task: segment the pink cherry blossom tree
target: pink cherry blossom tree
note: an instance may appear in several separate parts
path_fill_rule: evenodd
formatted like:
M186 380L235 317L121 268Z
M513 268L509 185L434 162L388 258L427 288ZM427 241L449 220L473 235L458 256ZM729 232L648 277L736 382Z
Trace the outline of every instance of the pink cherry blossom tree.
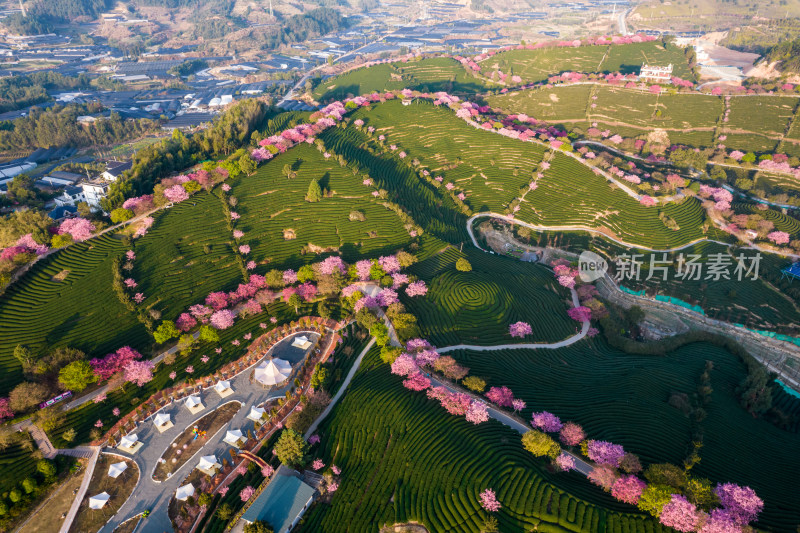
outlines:
M154 364L148 360L142 361L131 361L126 364L124 368L124 378L126 381L130 381L141 387L153 379L153 372Z
M513 393L507 386L503 386L501 387L491 387L485 395L490 401L501 407L512 407L513 403Z
M470 405L465 415L467 421L477 425L478 424L488 421L489 417L488 408L484 402L473 400Z
M555 460L556 466L562 471L569 471L575 469L575 461L574 457L566 453L562 452Z
M240 497L241 501L245 502L249 501L255 492L255 490L253 487L248 485L248 486L243 489L240 493Z
M497 512L501 508L501 504L497 501L495 492L492 489L488 488L479 494L479 500L480 504L486 511L493 512Z
M424 281L418 280L408 285L405 290L407 296L412 297L421 296L425 296L428 290L428 289Z
M683 532L695 531L699 518L696 506L688 501L684 496L673 494L671 500L663 508L659 517L661 524Z
M563 425L560 419L552 413L545 411L532 413L531 425L546 432L555 433L553 432L558 432L562 429Z
M597 463L610 465L614 467L618 467L625 453L624 448L620 445L605 441L589 440L587 444L587 454L590 459Z
M566 422L562 428L559 435L559 438L562 443L568 446L576 446L587 437L581 426L573 422Z
M611 493L614 498L625 503L636 505L643 491L646 487L646 483L633 475L629 475L618 478L612 487Z
M509 332L512 337L519 337L521 338L531 334L532 333L532 329L529 323L520 321L515 323L514 323L509 326Z
M234 315L231 311L227 310L221 310L212 314L210 320L211 325L215 328L220 330L225 329L233 325L234 319Z

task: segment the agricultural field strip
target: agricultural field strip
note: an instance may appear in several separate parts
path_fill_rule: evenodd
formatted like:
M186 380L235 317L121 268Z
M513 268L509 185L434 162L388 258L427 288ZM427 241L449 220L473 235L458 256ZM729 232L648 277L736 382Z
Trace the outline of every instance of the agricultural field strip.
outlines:
M604 120L604 116L596 113L589 113L581 118L552 118L548 117L549 121L568 123L577 123L589 121L596 121L641 130L650 130L655 127L668 131L713 131L718 129L720 133L737 134L750 134L778 141L787 141L793 143L800 143L799 139L788 137L788 132L781 133L773 131L755 131L740 126L736 127L730 125L718 127L715 125L711 126L681 127L644 126L624 121L616 116L611 122ZM548 90L562 90L579 86L595 86L595 87L645 96L654 96L645 90L612 86L605 83L594 81L579 81L581 82L563 83L551 86ZM531 90L524 89L511 90L505 94L494 97L495 101L500 99L507 100ZM681 97L701 97L710 98L709 94L697 92L688 92L675 95ZM770 98L795 99L795 106L800 98L796 95L771 95ZM765 95L755 94L753 95L731 95L732 98L750 98L754 99L765 98ZM790 116L785 117L787 122L794 122L795 113ZM534 116L529 110L521 109L521 111ZM743 124L752 123L753 121L744 120ZM587 106L577 106L578 108Z

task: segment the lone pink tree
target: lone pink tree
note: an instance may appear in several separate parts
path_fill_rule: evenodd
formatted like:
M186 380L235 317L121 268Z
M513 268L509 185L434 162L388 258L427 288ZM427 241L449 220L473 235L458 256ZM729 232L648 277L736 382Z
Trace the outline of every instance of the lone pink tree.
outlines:
M673 494L671 500L663 508L659 517L661 524L672 528L682 532L687 532L695 530L697 526L699 518L696 506L687 500L684 496Z
M501 508L501 504L497 501L495 492L492 489L488 488L479 494L479 500L480 504L486 511L493 512L497 512Z
M781 231L773 231L767 235L767 238L774 243L780 245L788 244L790 240L790 236L787 232Z
M10 409L9 404L9 398L0 398L0 420L7 418L13 418L14 414L12 410Z
M517 337L522 338L532 333L531 325L525 322L520 321L515 323L514 323L509 326L509 332L512 337Z
M245 502L249 501L255 492L255 490L253 487L248 485L248 486L243 489L240 493L240 497L241 501Z

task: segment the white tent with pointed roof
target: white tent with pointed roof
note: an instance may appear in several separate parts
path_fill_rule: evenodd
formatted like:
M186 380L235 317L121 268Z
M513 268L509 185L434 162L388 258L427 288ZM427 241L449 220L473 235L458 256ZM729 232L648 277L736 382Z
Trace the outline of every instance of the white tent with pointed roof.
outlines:
M198 406L202 406L202 402L200 398L197 396L192 395L185 399L185 406L191 410L197 407Z
M108 472L108 476L116 479L120 475L128 468L128 464L123 461L110 465Z
M265 409L256 406L252 406L250 412L247 417L249 419L253 421L261 421L264 413L265 413Z
M110 498L110 496L106 491L95 496L89 498L89 505L90 509L100 509L104 507Z
M224 442L233 446L237 447L241 446L242 442L245 439L241 430L235 429L237 430L228 430L224 439L223 440Z
M210 455L201 457L199 462L196 468L202 472L212 476L216 474L217 470L222 467L221 466L214 455Z
M135 453L143 444L138 440L138 436L135 434L130 434L121 437L120 441L117 447L121 450L131 454Z
M230 381L224 380L220 380L215 384L214 388L221 397L225 397L233 393L233 389L231 388Z
M291 374L292 367L290 363L281 359L272 359L263 363L256 368L254 374L255 379L262 384L270 386L286 381Z
M190 483L180 487L176 491L176 499L179 501L185 501L195 493L195 487Z
M308 349L312 344L308 337L304 335L298 336L293 339L292 346L303 349Z

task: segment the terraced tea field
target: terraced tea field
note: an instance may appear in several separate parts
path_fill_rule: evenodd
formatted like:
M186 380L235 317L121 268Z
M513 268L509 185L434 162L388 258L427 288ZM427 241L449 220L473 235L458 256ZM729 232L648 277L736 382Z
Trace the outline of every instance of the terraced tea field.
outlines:
M345 98L349 95L361 95L377 91L396 90L407 88L427 92L446 91L453 94L473 94L485 89L485 83L467 72L459 62L449 58L427 58L427 59L381 64L349 71L339 76L322 81L312 92L313 98L319 101L326 101Z
M444 183L452 182L457 190L466 192L467 202L475 210L501 210L519 194L519 188L530 182L532 172L537 168L544 151L543 147L510 139L475 129L454 116L451 110L434 106L424 101L417 101L409 106L404 106L398 101L389 101L371 110L362 109L353 114L354 118L362 118L366 125L378 128L374 135L385 134L387 144L396 144L398 154L401 150L407 153L407 162L417 158L423 167L428 168L433 176L443 176Z
M450 354L471 369L471 374L485 378L489 386L505 385L528 403L523 415L527 418L534 411L547 410L582 425L590 436L622 444L626 449L639 454L645 463L669 461L680 465L691 439L689 418L667 403L673 393L693 394L706 360L712 360L715 368L711 372L712 401L706 406L707 417L701 424L704 434L704 447L700 450L701 462L692 470L695 475L722 482L731 481L752 486L767 502L758 525L777 531L790 531L800 521L800 497L794 487L798 471L793 451L800 443L800 433L782 430L762 419L755 419L740 407L734 392L745 372L743 363L729 352L710 344L694 344L683 347L665 357L626 354L611 348L600 337L557 350L515 350L493 352L489 358L485 352L455 352Z
M3 333L0 337L0 396L5 396L23 378L20 362L12 355L17 344L24 344L36 354L44 355L47 350L61 346L80 349L88 354L100 356L128 343L138 349L146 349L152 340L138 318L121 304L112 290L112 260L127 251L121 240L107 234L98 238L71 246L39 261L19 281L8 287L0 302L0 321Z
M656 129L666 130L672 142L681 142L695 146L709 146L713 139L713 132L724 110L723 97L707 95L681 93L656 95L638 90L607 86L571 85L511 92L488 97L489 104L508 113L522 113L552 123L582 121L589 123L598 123L598 128L607 128L614 132L630 137L642 136ZM568 130L574 125L566 124Z
M513 50L499 53L480 62L482 76L491 77L493 71L498 70L510 76L518 74L527 83L546 81L549 77L566 71L579 72L599 72L608 47L604 46L586 46L577 48L543 48L536 50Z
M543 48L535 50L513 50L499 53L480 62L482 75L489 77L495 69L509 75L519 75L526 84L545 81L551 76L565 72L600 73L620 72L624 74L637 73L643 63L662 65L673 64L673 75L685 79L694 79L687 58L682 48L672 45L664 46L660 41L619 45L596 45L571 48Z
M567 316L567 303L570 299L569 291L558 286L551 272L542 266L519 262L514 259L492 256L471 247L464 251L472 266L472 272L460 272L455 269L455 260L465 255L452 248L413 266L410 271L428 283L429 291L425 298L405 298L404 302L412 313L417 316L422 337L429 339L435 346L445 346L458 344L491 345L520 342L538 342L547 343L560 341L575 333L575 322ZM510 338L507 327L518 320L531 323L533 333L523 340ZM547 309L548 313L541 313L541 309Z
M391 375L374 348L365 359L344 397L320 427L321 447L314 452L326 465L335 464L342 469L341 483L330 504L318 504L306 513L300 532L374 532L382 525L414 521L424 524L429 531L478 533L487 514L479 506L477 494L489 486L495 490L502 507L496 515L502 532L542 531L553 532L565 531L586 532L600 530L611 532L660 533L667 530L629 506L616 503L576 474L552 474L520 446L520 434L494 421L475 426L458 417L449 416L441 407L421 393L413 393L400 386L401 378Z
M218 198L209 193L201 193L186 201L160 212L157 222L145 237L135 240L134 250L137 255L131 275L140 284L136 291L141 291L147 297L142 305L160 310L163 318L173 320L189 306L202 301L208 293L222 289L233 290L242 280L242 274L232 253L233 238L227 228L225 219L226 215Z
M769 136L780 136L785 133L796 110L799 98L792 96L775 96L761 95L755 98L748 96L730 97L730 110L729 121L723 126L736 130L745 130Z
M314 148L305 144L294 148L264 165L252 176L239 178L233 182L231 194L241 201L235 209L242 216L235 226L246 233L241 242L251 245L251 258L261 264L268 264L267 269L295 267L321 259L316 253L307 253L311 247L316 250L339 250L347 262L367 255L372 257L394 251L408 243L411 238L396 214L370 195L375 188L362 185L362 174L354 174L350 167L342 167L332 158L327 160ZM321 188L331 191L331 196L313 204L304 200L311 179L320 180ZM287 164L298 174L289 180L282 168ZM364 216L363 222L350 216L357 212ZM286 239L290 229L294 238Z

